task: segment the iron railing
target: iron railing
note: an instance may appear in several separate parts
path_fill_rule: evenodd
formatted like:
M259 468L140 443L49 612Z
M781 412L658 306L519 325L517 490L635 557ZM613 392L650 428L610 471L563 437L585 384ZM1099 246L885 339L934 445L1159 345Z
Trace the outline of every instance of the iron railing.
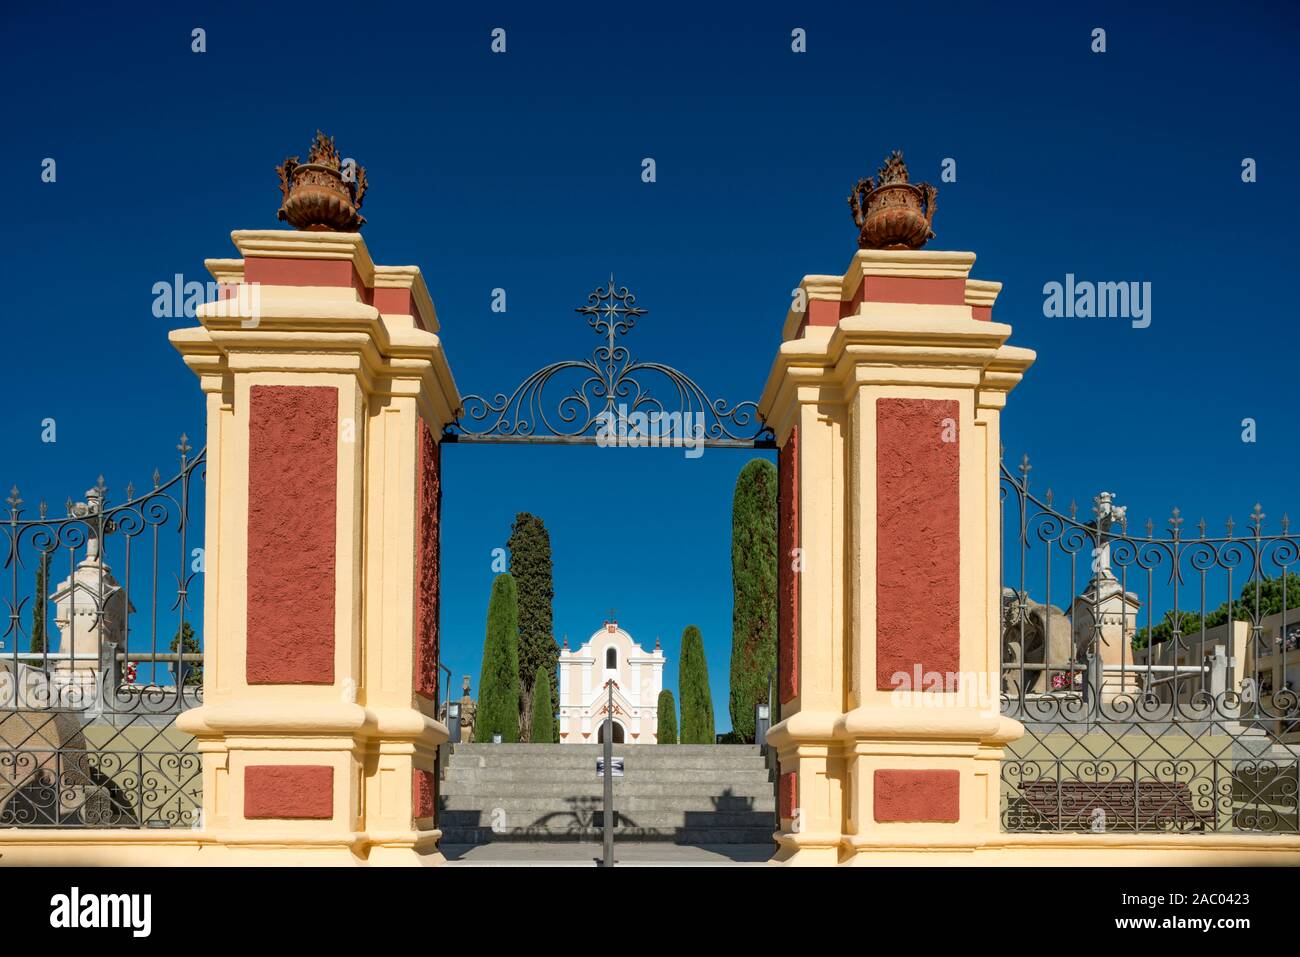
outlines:
M1050 489L1041 499L1031 492L1027 456L1015 473L1002 467L1003 629L1000 689L1002 711L1024 723L1027 734L1009 747L1002 768L1002 822L1007 830L1300 832L1300 703L1286 676L1300 676L1300 651L1291 663L1279 638L1293 630L1300 587L1295 571L1300 544L1283 516L1278 534L1270 533L1262 507L1256 505L1243 535L1229 518L1223 535L1210 535L1203 520L1190 535L1177 508L1160 536L1149 520L1142 535L1130 533L1126 513L1108 492L1094 498L1092 520L1081 520L1073 503L1065 514L1054 507Z
M182 435L179 471L165 482L155 469L152 488L141 495L128 483L123 504L113 505L102 476L81 502L67 501L66 517L52 518L42 501L31 518L17 488L8 496L9 516L0 526L4 579L4 630L0 638L0 827L197 827L201 808L201 764L192 737L174 729L175 715L202 702L202 638L193 621L204 562L200 530L205 451L196 454Z

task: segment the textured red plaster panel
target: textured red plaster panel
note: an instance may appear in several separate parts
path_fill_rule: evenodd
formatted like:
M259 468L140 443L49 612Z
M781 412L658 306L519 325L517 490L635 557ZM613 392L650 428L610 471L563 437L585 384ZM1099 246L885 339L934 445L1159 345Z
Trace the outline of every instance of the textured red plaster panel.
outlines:
M418 328L427 328L409 288L377 287L372 290L371 302L380 312L384 313L414 316Z
M415 819L431 818L435 814L436 794L436 780L434 774L428 771L416 769L413 774L413 790L412 797Z
M419 493L417 519L417 581L415 691L431 701L438 700L438 679L439 573L440 551L439 532L440 510L440 448L427 425L422 420L417 424L419 456Z
M881 823L898 822L955 822L959 820L959 772L955 770L875 770L873 785L874 820Z
M781 820L792 819L798 807L797 792L797 773L792 771L781 775L779 791L779 811L778 816Z
M858 284L858 286L850 300L840 302L840 317L856 314L862 302L865 290L865 281Z
M249 283L256 282L269 285L354 287L364 298L366 288L355 271L351 262L344 260L263 258L251 257L244 260L244 282Z
M965 305L965 280L961 278L936 278L869 276L864 278L864 299L869 302L881 302L944 305Z
M799 693L799 626L800 576L794 569L796 560L803 558L794 551L800 547L799 516L799 471L798 430L796 426L778 453L779 486L778 491L778 585L779 605L778 628L778 690L781 703L789 702Z
M837 324L840 317L840 303L836 301L813 299L808 301L805 323L812 326L833 326Z
M896 685L892 677L900 671L912 677L919 664L924 682L936 672L947 690L958 691L960 534L959 529L959 404L954 400L893 399L877 399L877 629L876 665L878 690L892 690Z
M250 394L249 459L247 651L246 676L249 684L330 684L334 681L338 390L334 387L253 386Z
M972 318L978 321L991 321L992 306L972 306Z
M385 287L376 287L372 293L373 304L380 312L396 314L415 314L412 298L409 290L403 288Z
M333 768L321 765L262 765L246 767L244 779L244 818L249 819L330 819L333 815Z

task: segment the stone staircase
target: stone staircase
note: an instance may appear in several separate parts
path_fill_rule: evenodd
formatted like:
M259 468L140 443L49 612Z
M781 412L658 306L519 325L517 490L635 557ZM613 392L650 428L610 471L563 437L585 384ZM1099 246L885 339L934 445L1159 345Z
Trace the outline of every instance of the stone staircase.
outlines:
M438 822L445 844L478 844L496 841L601 841L603 821L603 780L596 775L596 760L604 753L602 744L460 744L453 746L440 783ZM613 745L613 754L624 759L624 777L614 777L615 841L669 841L681 844L768 844L776 827L773 783L758 746L740 745Z

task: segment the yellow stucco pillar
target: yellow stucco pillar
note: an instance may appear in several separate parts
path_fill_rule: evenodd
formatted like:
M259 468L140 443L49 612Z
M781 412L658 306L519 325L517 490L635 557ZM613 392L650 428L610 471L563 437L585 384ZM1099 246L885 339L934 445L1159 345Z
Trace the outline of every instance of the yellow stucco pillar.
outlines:
M200 327L173 331L170 337L206 394L208 439L204 595L204 703L179 717L177 726L197 736L204 763L203 839L219 855L260 863L429 863L439 861L433 817L435 752L448 733L437 720L437 551L440 484L438 438L460 402L437 332L437 318L418 268L375 266L359 234L270 230L232 233L242 258L207 262L223 296L199 309Z
M768 734L781 760L779 861L791 863L886 863L926 853L961 857L998 835L998 767L1003 745L1023 732L1018 723L999 715L999 415L1007 394L1033 360L1033 352L1005 345L1011 329L990 319L999 284L969 279L974 254L923 250L861 250L842 276L805 276L760 406L780 448L781 596L778 721Z

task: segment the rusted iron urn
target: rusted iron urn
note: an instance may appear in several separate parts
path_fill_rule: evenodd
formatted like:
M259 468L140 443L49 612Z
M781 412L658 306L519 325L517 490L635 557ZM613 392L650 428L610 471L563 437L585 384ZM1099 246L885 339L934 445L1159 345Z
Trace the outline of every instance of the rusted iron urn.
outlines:
M878 170L876 178L867 177L858 181L848 199L855 222L859 229L858 247L866 249L919 249L935 235L931 227L936 204L937 189L928 183L910 184L902 152L895 150Z
M301 163L297 156L288 158L278 168L282 198L277 217L300 230L356 232L366 222L359 212L367 187L366 175L363 167L344 168L332 138L318 130L306 163Z

